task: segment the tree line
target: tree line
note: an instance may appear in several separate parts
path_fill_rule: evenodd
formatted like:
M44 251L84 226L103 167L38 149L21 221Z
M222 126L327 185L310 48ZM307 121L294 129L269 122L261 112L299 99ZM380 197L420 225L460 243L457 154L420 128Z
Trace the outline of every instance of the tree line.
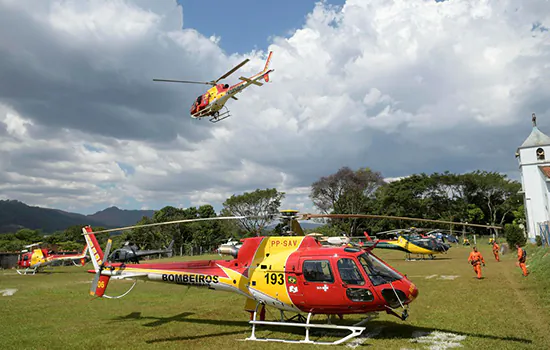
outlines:
M390 182L385 182L381 173L367 168L354 169L343 167L334 173L320 178L312 183L309 197L317 210L326 214L364 214L409 217L456 222L455 230L462 230L460 223L505 226L517 233L520 224L525 224L523 201L520 193L521 184L502 174L478 170L463 174L454 174L449 172L428 174L416 174ZM199 218L211 218L221 216L254 216L248 219L207 221L131 229L113 237L113 247L118 247L125 241L135 242L143 249L156 249L167 245L173 238L176 253L199 252L195 249L201 246L202 252L211 251L231 237L235 239L259 235L271 235L280 234L284 228L270 217L278 214L285 193L271 187L233 195L225 200L222 210L218 214L210 204L185 209L167 206L155 212L152 217L144 217L135 225ZM85 242L81 232L82 226L72 226L65 230L44 237L39 230L24 229L12 234L0 235L0 251L19 251L23 245L39 241L55 245L64 250L80 250ZM362 235L363 230L371 233L413 226L426 227L425 223L390 219L329 219L321 221L325 224L314 231L329 235ZM468 228L469 233L486 234L492 233L485 228ZM450 229L450 224L428 224L432 228ZM100 233L97 238L103 246L109 235ZM94 231L99 231L103 228L94 227Z

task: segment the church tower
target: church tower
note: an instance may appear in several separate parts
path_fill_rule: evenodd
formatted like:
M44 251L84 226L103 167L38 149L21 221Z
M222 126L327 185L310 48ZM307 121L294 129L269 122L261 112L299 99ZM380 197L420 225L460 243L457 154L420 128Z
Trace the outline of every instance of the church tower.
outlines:
M516 155L518 159L521 176L522 192L524 196L524 203L526 218L526 229L528 241L534 242L536 236L541 234L539 224L550 220L550 213L549 209L550 205L550 137L540 131L536 124L536 116L533 112L532 117L533 127L531 133L523 143L517 150Z

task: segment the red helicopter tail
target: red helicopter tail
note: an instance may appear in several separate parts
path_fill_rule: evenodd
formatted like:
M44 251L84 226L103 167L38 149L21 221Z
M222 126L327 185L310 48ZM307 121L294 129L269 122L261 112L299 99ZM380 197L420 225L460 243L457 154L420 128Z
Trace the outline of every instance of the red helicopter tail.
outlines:
M367 241L372 241L372 238L368 235L367 231L364 231L364 234L367 239Z
M104 254L95 236L91 227L86 225L82 230L84 235L93 265L96 272L99 271L99 267L103 264Z
M266 63L264 69L262 73L264 73L263 76L265 82L269 82L269 71L268 73L269 65L271 60L272 54L273 53L271 50L266 61Z
M99 297L103 296L107 287L110 277L109 275L101 275L101 271L104 267L104 253L99 244L91 227L86 225L82 230L84 234L89 250L92 262L94 266L94 271L87 271L92 273L95 272L95 277L92 282L92 286L90 292L91 295ZM112 242L109 238L106 249L108 255L110 248Z

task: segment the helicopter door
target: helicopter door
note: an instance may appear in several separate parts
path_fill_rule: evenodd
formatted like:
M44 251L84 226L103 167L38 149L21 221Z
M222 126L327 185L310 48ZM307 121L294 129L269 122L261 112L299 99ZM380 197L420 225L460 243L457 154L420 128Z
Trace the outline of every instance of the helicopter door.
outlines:
M301 304L305 304L313 308L329 308L335 304L339 304L338 297L334 295L337 290L341 290L335 282L334 272L330 262L330 258L310 257L312 258L304 258L300 259L301 273L299 276L296 296L301 299Z
M360 302L369 302L374 301L374 290L372 285L368 279L366 280L362 274L359 267L354 259L350 258L340 258L337 262L337 267L342 285L346 290L346 297L347 301Z

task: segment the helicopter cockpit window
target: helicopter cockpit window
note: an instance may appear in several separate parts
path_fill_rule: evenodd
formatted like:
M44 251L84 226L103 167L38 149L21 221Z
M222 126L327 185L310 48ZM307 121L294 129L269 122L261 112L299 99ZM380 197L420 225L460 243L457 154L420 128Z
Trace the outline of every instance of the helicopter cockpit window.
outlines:
M344 283L354 285L365 285L365 280L361 274L359 269L353 259L347 258L339 259L337 264L341 279Z
M29 258L29 256L25 255L23 258L23 260L27 261Z
M303 272L305 280L311 282L334 282L334 278L331 269L330 264L328 260L311 260L309 261L304 261L303 266Z
M402 276L397 273L387 266L382 262L374 256L369 254L364 253L359 256L358 259L371 281L374 286L391 282L396 281L402 279Z

